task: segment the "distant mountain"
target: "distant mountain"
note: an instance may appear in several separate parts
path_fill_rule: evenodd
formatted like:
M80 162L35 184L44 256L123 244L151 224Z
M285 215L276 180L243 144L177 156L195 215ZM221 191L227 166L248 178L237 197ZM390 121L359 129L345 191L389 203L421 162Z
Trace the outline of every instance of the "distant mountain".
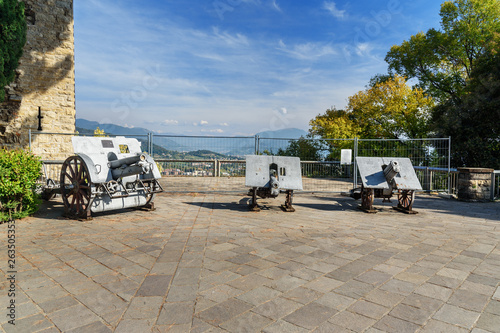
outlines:
M112 124L101 124L95 121L90 121L83 119L76 119L76 127L77 127L94 131L98 126L102 130L109 134L120 135L146 135L151 132L150 130L143 128L138 127L134 127L130 128Z
M305 131L300 129L294 128L286 128L288 129L284 129L272 131L265 131L255 134L262 138L276 138L293 139L297 139L308 134L309 133Z
M156 134L154 137L154 144L164 149L154 148L156 153L166 155L175 156L175 152L184 153L205 150L220 154L231 156L241 156L255 153L255 140L252 138L238 138L194 137L179 135L162 135ZM145 128L136 127L130 128L112 124L101 124L97 122L83 119L76 119L76 126L78 131L83 134L92 134L94 130L98 127L107 134L115 135L136 136L141 141L147 141L146 135L152 131ZM297 139L307 134L306 131L294 128L271 131L265 131L257 133L260 138L267 139ZM280 148L286 148L289 144L289 140L265 140L261 147L268 150L276 151ZM168 154L165 150L169 151Z

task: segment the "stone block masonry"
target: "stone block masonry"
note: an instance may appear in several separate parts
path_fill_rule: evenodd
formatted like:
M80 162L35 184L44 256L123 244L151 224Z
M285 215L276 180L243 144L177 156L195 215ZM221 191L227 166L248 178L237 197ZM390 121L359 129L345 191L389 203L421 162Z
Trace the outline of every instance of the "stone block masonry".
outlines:
M476 201L483 202L491 200L491 175L494 170L485 168L458 168L459 173L458 180L458 199L464 201Z
M75 131L75 97L73 0L24 0L27 23L27 40L17 73L16 79L10 86L6 87L7 97L5 102L0 104L0 147L29 149L29 129L36 131L38 127L38 108L41 107L43 132L58 133L71 133ZM73 153L70 136L48 135L39 135L32 135L32 152L44 159L64 159Z

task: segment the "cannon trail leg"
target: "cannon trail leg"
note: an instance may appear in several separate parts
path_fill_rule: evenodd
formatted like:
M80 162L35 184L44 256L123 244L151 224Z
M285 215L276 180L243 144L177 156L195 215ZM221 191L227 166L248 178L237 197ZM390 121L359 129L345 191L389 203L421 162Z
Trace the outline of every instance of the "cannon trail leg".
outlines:
M398 193L398 205L393 209L409 214L416 214L419 213L413 210L412 209L413 204L415 197L415 191L411 190L400 190Z
M286 200L284 205L281 205L281 208L286 212L295 212L295 210L292 205L293 197L293 190L286 190Z
M91 212L90 208L94 198L92 194L90 178L88 169L84 161L79 156L71 156L63 164L61 171L60 179L61 193L65 209L65 216L74 218L75 217L81 219L91 219Z
M364 211L368 213L374 213L378 212L373 208L374 195L374 193L373 189L369 188L364 188L362 185L361 192L361 204L360 208Z
M258 188L254 187L248 191L251 193L252 197L250 205L249 204L249 209L252 211L260 211L260 209L257 204L256 193L257 189Z

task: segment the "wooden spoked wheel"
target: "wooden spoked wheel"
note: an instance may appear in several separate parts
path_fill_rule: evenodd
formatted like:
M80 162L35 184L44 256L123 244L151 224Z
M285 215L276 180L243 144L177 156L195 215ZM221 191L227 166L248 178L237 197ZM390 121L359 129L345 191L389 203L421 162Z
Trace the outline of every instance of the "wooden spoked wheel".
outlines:
M361 205L364 209L368 210L372 210L373 208L374 197L374 193L373 189L369 188L366 188L362 187L361 192Z
M411 210L414 198L414 191L408 190L403 190L399 192L398 197L398 207L407 210Z
M66 214L72 216L83 218L90 218L90 205L92 201L91 183L88 168L80 156L71 156L63 164L60 177L61 191Z

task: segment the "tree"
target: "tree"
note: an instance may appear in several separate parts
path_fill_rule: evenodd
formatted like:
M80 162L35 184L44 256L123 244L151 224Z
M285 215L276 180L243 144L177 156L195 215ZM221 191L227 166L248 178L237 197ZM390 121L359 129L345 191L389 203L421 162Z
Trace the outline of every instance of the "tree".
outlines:
M324 138L386 138L393 139L426 137L429 133L430 110L434 105L433 99L425 94L422 89L408 86L405 78L397 75L392 78L388 78L384 76L379 76L371 81L373 85L349 98L347 110L327 110L324 115L319 115L310 122L310 134Z
M10 84L15 78L15 71L18 66L19 60L22 55L24 46L26 42L26 32L27 28L24 10L24 2L16 0L0 0L0 85L2 88ZM3 102L5 98L5 90L0 88L0 102Z
M323 146L321 141L309 137L307 138L301 137L298 139L289 141L289 146L284 149L279 149L276 155L281 156L291 156L298 157L304 161L318 161L322 160L322 156L321 151L325 149Z
M98 127L94 130L94 132L93 136L98 137L103 137L107 136L104 130L103 130Z
M457 166L485 166L500 169L500 57L497 44L492 44L489 51L479 58L476 66L471 74L471 79L462 98L458 101L449 100L436 108L433 117L437 132L442 136L452 136L452 163Z
M440 14L441 18L441 30L431 29L425 33L421 32L413 36L407 41L392 47L385 58L389 65L389 70L409 78L417 78L421 87L439 101L445 101L449 99L459 99L462 95L479 58L484 52L489 42L493 40L496 32L500 32L500 2L496 0L455 0L444 2L441 6Z

